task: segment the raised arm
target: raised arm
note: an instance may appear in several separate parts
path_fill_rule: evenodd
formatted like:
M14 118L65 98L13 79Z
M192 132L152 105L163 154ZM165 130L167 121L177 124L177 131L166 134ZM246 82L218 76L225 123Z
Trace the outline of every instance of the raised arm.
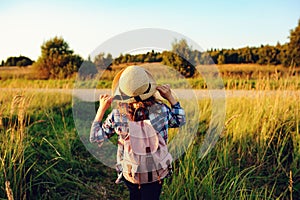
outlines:
M112 97L109 95L100 95L99 100L99 102L100 104L95 117L93 123L91 127L90 134L90 142L96 143L94 142L96 142L100 144L107 138L114 134L114 130L112 126L112 112L105 121L103 125L102 123L103 117L106 111L110 106L112 102Z
M168 84L165 85L157 86L157 89L162 97L166 99L171 105L171 106L175 105L178 101L176 100L172 94L170 87L170 85Z
M180 104L174 97L172 94L169 83L165 85L159 86L158 85L157 89L162 97L166 99L170 104L171 105L171 109L169 113L168 120L169 127L172 128L178 127L184 125L186 121L185 114L185 113Z
M104 114L106 111L110 106L112 102L112 97L110 95L106 94L104 95L100 95L99 100L99 104L100 104L98 109L97 112L97 113L94 120L95 121L101 122L103 118Z

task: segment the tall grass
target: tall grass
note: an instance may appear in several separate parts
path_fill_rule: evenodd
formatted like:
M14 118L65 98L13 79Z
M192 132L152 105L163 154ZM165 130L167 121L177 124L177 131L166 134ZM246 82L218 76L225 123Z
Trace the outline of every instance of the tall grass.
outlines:
M11 102L10 111L10 115L8 123L6 129L0 129L1 152L0 157L0 171L2 172L0 176L1 183L5 183L5 189L8 199L26 199L26 193L27 183L25 178L28 171L25 165L26 160L31 156L29 155L25 155L25 151L28 147L28 141L26 141L27 134L25 129L26 125L26 103L27 99L22 96L15 96ZM4 111L3 106L1 108L1 115ZM16 114L16 118L14 120L13 115ZM2 121L2 115L1 117L1 123Z
M110 190L120 191L123 187L117 188L116 186L104 187L113 177L106 175L114 173L113 169L108 169L90 155L81 142L76 132L73 122L72 116L71 97L70 95L46 93L38 94L30 92L21 92L17 96L13 90L5 96L1 96L0 100L1 104L0 109L0 146L1 150L0 159L0 198L17 199L101 199L116 199L115 194Z
M299 96L293 95L282 97L280 93L271 97L261 92L252 98L239 97L226 99L226 125L219 140L213 149L203 158L199 157L199 151L209 125L212 106L209 99L199 100L200 113L199 120L199 128L193 141L183 156L174 162L174 172L172 181L166 180L163 189L162 199L296 199L300 194L300 161L299 130L300 126L299 109ZM12 197L16 199L98 199L126 199L128 195L124 185L114 185L115 172L94 159L85 149L77 135L72 118L71 97L67 95L25 93L18 95L13 94L2 97L1 112L1 159L0 178L1 182L0 198ZM192 104L185 107L187 113L193 113L195 108ZM170 140L173 136L177 131L170 131ZM187 131L189 127L182 127Z
M200 114L200 124L197 137L192 145L187 149L185 154L175 164L175 172L172 181L164 186L164 190L163 199L297 199L300 195L300 186L299 182L300 178L300 145L299 141L300 115L300 97L295 95L283 96L279 94L272 97L258 93L256 97L248 99L243 97L227 99L226 102L226 125L222 134L214 149L204 158L199 157L199 151L208 126L206 122L209 118L211 111L208 110L210 102L209 100L204 100L199 102ZM188 112L193 109L193 106L186 108Z

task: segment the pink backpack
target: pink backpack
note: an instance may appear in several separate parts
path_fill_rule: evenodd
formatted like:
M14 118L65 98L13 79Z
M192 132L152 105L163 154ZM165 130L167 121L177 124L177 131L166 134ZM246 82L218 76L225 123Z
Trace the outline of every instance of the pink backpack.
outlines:
M167 176L171 168L172 158L171 154L168 151L168 149L164 139L162 137L154 128L149 120L145 120L141 121L129 121L129 132L124 138L120 137L119 141L124 147L123 161L121 159L121 163L123 171L123 175L127 181L137 184L149 183L157 181L161 182L161 179Z

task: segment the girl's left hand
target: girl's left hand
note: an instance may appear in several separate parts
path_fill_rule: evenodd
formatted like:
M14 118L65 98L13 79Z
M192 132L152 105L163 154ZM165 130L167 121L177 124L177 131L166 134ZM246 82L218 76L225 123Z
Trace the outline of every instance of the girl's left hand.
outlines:
M97 113L94 120L97 121L101 122L103 118L105 112L110 106L112 102L112 98L113 99L110 95L106 94L104 95L100 95L99 100L100 105L99 106Z
M99 109L101 109L105 111L109 108L111 104L113 99L111 95L106 94L104 95L100 95L99 100L100 106L99 104Z

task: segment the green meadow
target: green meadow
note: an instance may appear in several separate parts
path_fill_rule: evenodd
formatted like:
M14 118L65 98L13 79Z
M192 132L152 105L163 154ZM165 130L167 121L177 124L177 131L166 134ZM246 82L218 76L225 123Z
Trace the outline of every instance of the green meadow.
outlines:
M300 85L298 72L293 69L282 69L266 68L260 72L252 69L241 71L238 67L230 66L226 69L220 66L220 68L226 91L257 91L256 95L250 98L243 96L227 97L225 103L226 110L223 128L216 143L205 156L200 156L200 150L210 125L213 104L210 98L197 99L196 105L190 104L184 99L180 99L187 114L197 125L191 144L184 149L184 153L173 163L174 172L172 178L164 181L162 199L298 199L300 194L300 97L298 92ZM89 153L81 140L74 122L72 109L75 103L71 94L51 91L52 88L73 89L75 79L57 80L31 80L28 71L24 77L12 77L8 72L0 82L2 88L7 88L1 91L0 106L0 199L128 199L128 193L124 184L118 185L114 183L116 176L115 170L107 167ZM160 72L157 77L160 84L169 81L173 88L183 88L206 89L205 80L200 76L186 81L167 79L159 74L168 74ZM86 88L109 88L116 71L112 71L107 74L102 74L101 81L79 82L79 87ZM93 108L97 106L97 102L82 102L84 107ZM186 125L179 130L185 135L189 135L191 128ZM170 143L179 131L170 130ZM91 124L87 119L83 119L86 132ZM38 92L27 88L43 88L45 92ZM281 95L284 90L295 91L286 95ZM193 115L196 106L199 110L199 115ZM269 90L275 92L269 95Z

